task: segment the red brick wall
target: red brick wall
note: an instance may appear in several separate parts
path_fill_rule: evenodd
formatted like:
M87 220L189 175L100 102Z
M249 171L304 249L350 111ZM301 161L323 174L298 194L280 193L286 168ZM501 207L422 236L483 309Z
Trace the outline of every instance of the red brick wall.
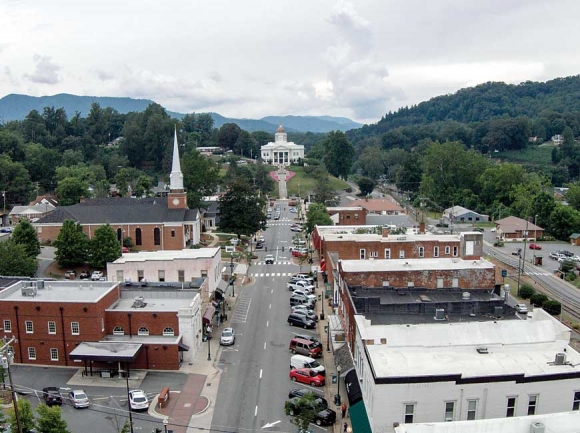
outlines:
M344 225L366 225L366 214L369 212L365 209L360 210L342 210L335 212L330 211L328 215L332 215L339 214L339 219L337 225L341 226Z
M154 335L163 336L163 328L170 327L174 329L175 335L179 335L178 317L176 312L163 312L141 311L137 310L129 312L125 311L108 311L106 314L106 334L113 334L113 329L117 326L121 326L126 334L124 335L129 335L129 318L128 314L131 314L131 335L137 335L140 327L145 326L149 331L149 335Z

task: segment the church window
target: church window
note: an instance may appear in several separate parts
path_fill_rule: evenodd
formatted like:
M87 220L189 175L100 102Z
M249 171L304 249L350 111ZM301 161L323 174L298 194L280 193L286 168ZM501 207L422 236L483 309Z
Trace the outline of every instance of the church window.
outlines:
M161 235L160 230L159 228L155 228L154 231L154 245L161 245Z
M140 228L136 228L135 231L135 242L137 246L141 246L142 244L142 231Z
M123 229L119 228L117 230L117 240L120 242L122 242L122 230Z

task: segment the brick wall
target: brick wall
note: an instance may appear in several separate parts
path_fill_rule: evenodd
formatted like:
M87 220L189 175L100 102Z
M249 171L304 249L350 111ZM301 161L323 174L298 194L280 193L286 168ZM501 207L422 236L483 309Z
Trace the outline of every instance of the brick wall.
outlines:
M345 210L335 211L329 210L329 214L330 216L338 214L338 221L337 225L341 226L344 225L352 226L353 225L366 225L366 214L369 212L365 209L354 209L352 210Z
M142 311L135 309L135 311L107 311L106 316L106 334L112 334L115 327L119 326L123 328L125 335L138 335L138 331L140 327L146 327L149 331L149 335L154 335L163 336L163 330L167 327L173 328L175 335L179 335L179 328L177 312L164 312Z

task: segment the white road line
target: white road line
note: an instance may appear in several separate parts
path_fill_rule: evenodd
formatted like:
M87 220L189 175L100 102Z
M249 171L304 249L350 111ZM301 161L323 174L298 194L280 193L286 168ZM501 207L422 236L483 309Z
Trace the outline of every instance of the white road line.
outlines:
M255 412L255 416L257 416L258 407L256 404Z
M269 321L267 321L266 327L270 326L269 325Z
M263 372L261 368L260 373L260 380L262 377L262 372Z
M271 303L269 306L269 309L271 309Z
M273 293L273 289L271 289L271 293Z
M264 351L266 348L266 342L264 342Z

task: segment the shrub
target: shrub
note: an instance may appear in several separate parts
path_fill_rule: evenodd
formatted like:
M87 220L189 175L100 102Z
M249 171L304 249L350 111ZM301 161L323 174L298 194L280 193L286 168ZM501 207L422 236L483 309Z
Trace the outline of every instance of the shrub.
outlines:
M520 288L518 292L518 297L522 298L523 299L529 299L535 294L535 290L531 285L527 283L523 283L520 287Z
M567 274L566 272L565 280L569 282L572 282L576 280L577 279L577 275L573 272L568 272Z
M561 304L557 301L551 300L547 300L549 301L544 302L543 307L544 310L553 316L559 315L561 312Z
M538 307L542 307L542 306L545 302L549 300L549 299L545 294L541 293L536 293L530 297L530 301L534 306Z

